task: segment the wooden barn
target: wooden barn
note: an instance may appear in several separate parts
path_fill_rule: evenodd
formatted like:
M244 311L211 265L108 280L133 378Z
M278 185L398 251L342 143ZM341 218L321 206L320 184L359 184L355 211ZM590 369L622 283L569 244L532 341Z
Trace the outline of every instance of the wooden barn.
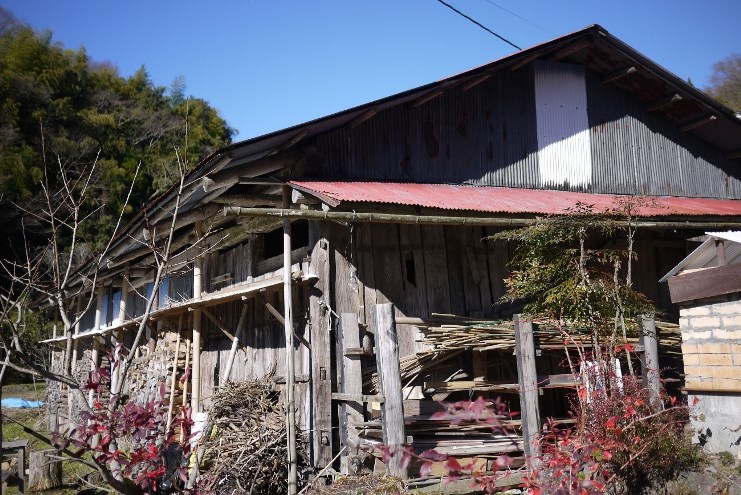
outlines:
M595 25L449 78L303 124L232 145L213 154L189 174L175 226L174 246L178 251L194 244L204 255L173 268L158 287L153 287L152 253L144 241L169 229L177 196L175 189L154 200L115 241L98 280L97 304L74 332L76 367L84 374L114 341L132 345L132 329L144 311L144 295L158 293L131 387L149 391L163 381L177 384L190 366L193 370L184 387L172 387L172 403L205 410L213 393L227 382L261 378L272 373L276 388L295 390L297 419L313 465L320 469L341 453L337 466L348 472L360 469L357 445L385 441L439 449L484 462L497 452L525 449L522 439L471 437L467 443L437 434L428 419L436 401L512 392L513 407L518 410L523 377L512 352L525 353L514 308L500 303L512 247L505 242L484 243L480 240L495 231L530 224L539 216L562 213L581 202L599 210L615 206L616 198L641 195L655 200L641 211L634 284L668 315L678 315L665 286L656 282L695 247L687 240L709 230L741 229L741 122L734 113ZM538 419L564 410L563 397L549 389L560 386L562 353L535 332L537 374L549 377L525 421L539 429ZM60 393L55 414L62 426L75 406Z

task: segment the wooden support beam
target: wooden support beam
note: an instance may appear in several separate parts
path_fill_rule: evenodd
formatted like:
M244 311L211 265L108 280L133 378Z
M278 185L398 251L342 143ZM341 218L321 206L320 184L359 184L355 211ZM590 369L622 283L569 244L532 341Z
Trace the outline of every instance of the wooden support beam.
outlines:
M229 340L234 341L237 339L226 326L217 318L205 308L201 308L201 313L217 327Z
M194 415L200 411L201 403L201 374L200 363L201 341L201 307L196 307L193 312L192 341L191 347L192 351L191 395L191 409ZM199 251L194 261L193 278L193 299L198 300L202 298L202 276L204 257ZM196 222L194 232L196 240L200 240L203 234L201 222ZM201 247L197 250L201 251Z
M287 218L311 220L324 220L345 223L389 223L431 225L488 226L509 227L532 225L538 222L536 218L519 218L483 217L436 215L424 215L336 211L321 211L304 209L242 208L229 206L224 208L224 215L233 214L246 217ZM719 229L724 228L741 229L741 214L724 221L707 221L703 220L693 221L634 220L633 225L642 228L667 229L687 228L704 229ZM616 222L616 225L628 225L624 222Z
M266 302L265 305L266 308L273 317L275 317L278 322L283 326L285 326L285 320L278 310L273 306L269 303ZM307 341L297 333L294 327L294 337L300 341L307 349L311 349L311 344Z
M722 239L717 239L715 242L716 246L717 266L726 266L727 264L726 254L725 247L725 241Z
M319 199L309 195L305 194L300 191L293 189L291 193L291 204L313 205L317 205L321 203Z
M377 109L373 108L364 112L351 121L349 125L350 128L353 129L370 119L377 114Z
M539 58L543 53L539 51L537 51L522 59L516 63L510 66L510 71L515 72L530 63Z
M252 207L261 205L276 206L282 206L282 199L279 195L250 193L245 195L239 194L225 194L213 199L212 202L217 204L247 207Z
M336 393L332 393L332 399L337 401L356 402L369 403L373 402L382 403L386 400L381 394L373 395L358 394Z
M680 101L684 98L680 94L674 93L659 99L653 101L646 104L645 108L646 112L652 112L674 104L675 103Z
M668 281L672 303L684 302L696 299L700 299L738 292L738 282L741 278L741 265L726 265L728 266L709 268L670 277Z
M461 83L460 87L461 91L465 92L471 89L492 77L492 73L488 72L477 76L473 77Z
M104 299L106 296L106 289L102 286L97 287L97 295L94 325L93 331L98 332L102 325L104 317L102 313ZM96 372L99 362L100 341L98 337L94 337L92 342L91 363L91 371ZM88 402L91 408L93 406L94 398L94 391L91 389L88 396Z
M658 348L658 336L655 328L655 324L653 315L642 315L639 319L641 330L641 335L639 341L644 348L644 360L642 364L642 376L643 384L650 392L653 400L659 407L660 379L659 373L660 371Z
M578 52L591 45L592 43L591 38L583 38L579 40L574 42L555 52L550 58L550 60L559 61Z
M295 389L295 377L293 311L292 297L291 254L291 224L289 218L284 218L283 223L283 277L284 299L284 321L286 372L286 409L288 464L288 495L296 495L298 491L297 484L297 467L296 432ZM283 207L287 209L290 205L291 187L283 186Z
M248 312L248 304L243 303L234 339L233 338L232 343L225 368L223 379L224 383L228 383L230 380L230 376L237 350L239 345L239 341L246 325Z
M331 396L332 390L331 343L330 336L331 329L328 324L327 312L331 301L331 284L328 235L330 225L324 221L309 224L311 255L309 272L317 277L316 284L309 289L311 360L311 367L312 447L312 466L322 469L333 459L332 442L332 413Z
M406 468L402 466L402 446L406 441L403 404L403 398L396 324L394 318L394 305L389 303L375 305L374 318L374 323L377 346L377 361L380 393L385 399L381 406L381 413L384 444L397 453L389 461L387 465L388 474L405 479L407 475Z
M277 151L280 152L284 151L292 147L304 139L308 136L310 132L308 128L304 128L295 133L292 137L280 146Z
M416 108L436 98L444 93L444 89L440 88L439 89L433 90L425 94L418 98L412 103L412 108Z
M524 451L526 455L534 460L539 454L540 415L538 402L539 398L532 322L523 320L521 315L517 314L514 318L515 332L515 352L517 359L518 381L520 392L521 413L523 433Z
M677 128L682 132L687 132L696 128L700 127L717 120L717 116L713 114L709 114L699 118L681 125Z
M633 66L628 66L617 70L609 74L602 79L602 84L607 84L637 72L637 68Z
M346 351L352 348L360 348L360 331L358 323L358 317L356 313L341 313L340 322L342 365L342 383L341 392L347 397L362 396L362 384L363 380L360 360L345 355ZM342 419L340 433L342 446L357 445L357 430L353 426L364 421L363 402L346 399L341 406ZM340 464L342 474L351 474L348 455L343 455Z

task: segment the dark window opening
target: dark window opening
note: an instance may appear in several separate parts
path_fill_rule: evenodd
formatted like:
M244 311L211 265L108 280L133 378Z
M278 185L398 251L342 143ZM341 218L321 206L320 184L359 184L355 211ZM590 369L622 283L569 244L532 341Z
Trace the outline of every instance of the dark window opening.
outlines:
M407 253L405 256L405 265L406 279L412 286L416 287L416 269L412 253Z
M265 259L271 258L283 254L283 230L282 227L264 234L264 255ZM307 220L298 220L291 223L291 240L292 250L308 246L309 228Z

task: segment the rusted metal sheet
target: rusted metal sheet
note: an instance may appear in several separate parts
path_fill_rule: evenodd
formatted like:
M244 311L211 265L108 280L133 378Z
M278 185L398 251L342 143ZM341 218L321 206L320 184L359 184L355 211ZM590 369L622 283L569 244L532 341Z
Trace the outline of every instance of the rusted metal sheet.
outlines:
M437 208L451 210L504 213L560 214L580 203L590 205L598 212L617 208L620 200L629 201L631 196L560 191L438 184L389 183L375 182L333 182L291 181L290 186L318 197L332 206L338 206L341 202L358 203L380 203ZM635 209L638 215L647 217L680 215L687 216L741 216L741 200L716 199L681 197L650 197L650 202Z

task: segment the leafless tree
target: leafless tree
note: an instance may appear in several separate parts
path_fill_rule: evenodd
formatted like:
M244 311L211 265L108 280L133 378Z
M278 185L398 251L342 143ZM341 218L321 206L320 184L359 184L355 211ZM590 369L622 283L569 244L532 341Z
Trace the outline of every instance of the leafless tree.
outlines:
M48 244L34 252L26 242L25 252L13 259L0 260L0 266L8 283L0 294L0 322L4 330L0 336L0 350L3 354L0 370L0 381L8 368L66 385L82 407L90 408L83 386L73 372L74 331L95 301L95 288L110 256L111 247L116 239L122 236L123 211L129 203L134 186L132 182L114 230L107 242L97 253L82 260L86 245L81 237L82 225L96 213L86 211L90 202L91 188L97 161L81 173L69 170L58 160L58 172L62 185L58 191L50 190L48 176L42 185L43 199L38 210L23 209L23 214L45 225L49 234ZM144 221L151 234L143 239L133 239L149 252L153 263L153 287L157 288L170 269L173 258L173 240L186 182L187 160L175 150L179 173L173 188L174 194L169 219L150 225L145 215ZM23 314L31 308L41 308L53 312L56 321L60 321L65 339L61 366L50 368L34 361L23 337ZM110 391L113 399L110 407L120 407L120 397L137 348L140 344L157 297L157 290L153 290L146 299L144 312L136 329L133 344L127 352ZM76 460L97 469L110 488L120 493L130 493L131 483L123 479L116 467L94 460L78 459ZM202 240L198 239L178 255L179 263L192 262Z

